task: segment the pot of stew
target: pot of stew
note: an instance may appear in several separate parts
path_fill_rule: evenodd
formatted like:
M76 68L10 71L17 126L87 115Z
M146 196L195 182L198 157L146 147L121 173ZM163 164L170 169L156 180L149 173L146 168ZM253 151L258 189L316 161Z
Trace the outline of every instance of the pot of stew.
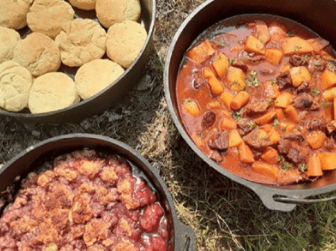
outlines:
M336 10L336 2L332 0L315 1L311 0L293 1L230 1L211 0L202 4L186 19L177 32L167 53L164 75L165 95L174 122L183 138L196 153L211 167L225 176L255 191L268 209L287 211L293 210L298 203L310 203L323 200L307 198L330 192L336 190L336 142L334 137L336 129L336 56L333 46L336 46L336 22L333 17Z
M6 163L0 170L0 250L8 249L27 248L34 250L157 250L178 251L183 250L187 251L196 249L196 238L194 232L188 227L178 221L171 196L159 173L159 169L153 167L140 155L126 144L113 139L97 135L83 134L70 134L49 139L30 147Z

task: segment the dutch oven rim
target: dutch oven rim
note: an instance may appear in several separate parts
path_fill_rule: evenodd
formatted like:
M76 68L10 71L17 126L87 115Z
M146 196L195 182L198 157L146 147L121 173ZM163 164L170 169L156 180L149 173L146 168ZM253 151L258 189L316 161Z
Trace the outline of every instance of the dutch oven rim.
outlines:
M291 189L278 187L254 182L240 177L223 168L213 161L200 150L194 143L187 133L178 117L177 111L175 111L173 102L171 97L170 86L170 69L172 61L172 56L175 49L178 45L181 35L194 18L201 16L203 11L210 5L219 0L207 0L192 11L179 27L174 36L168 49L166 56L163 78L164 84L165 96L168 108L175 125L183 138L196 154L211 167L226 177L253 190L260 198L266 207L272 210L291 211L298 205L295 203L312 203L320 200L309 200L303 198L328 193L336 190L336 182L327 186L316 188L295 188ZM231 16L226 16L221 20L224 20L238 15L233 15ZM325 201L335 199L336 197L331 197L320 201ZM269 13L254 13L257 14L271 14ZM189 43L188 41L189 46L194 42L194 40ZM274 197L277 197L280 196L278 200ZM179 68L181 62L178 62ZM216 23L212 23L209 27ZM251 13L244 13L247 14L253 14Z
M22 151L5 163L0 170L0 178L5 171L13 167L13 164L21 159L26 157L33 153L34 150L41 150L42 153L34 157L34 161L40 156L51 152L53 150L43 150L44 146L63 141L74 141L79 140L73 148L76 149L87 147L80 142L91 139L97 141L97 143L106 143L108 144L107 148L113 149L117 154L121 154L126 160L137 166L131 158L135 159L145 166L146 166L148 170L155 178L160 187L164 192L165 199L168 203L171 213L173 225L173 230L174 250L179 251L183 247L185 251L191 251L196 250L196 236L192 228L180 222L177 215L173 199L164 181L160 175L160 170L154 167L142 156L134 149L128 145L118 140L105 136L95 134L79 133L73 133L69 134L61 135L46 139L31 146ZM63 147L55 146L54 150L61 150ZM29 165L28 172L36 170ZM88 147L94 149L101 147L102 146L98 145L95 147ZM143 170L146 177L150 179L149 175ZM122 153L117 148L120 148L126 152ZM65 152L68 152L67 148Z
M14 112L8 111L2 108L0 110L0 115L5 116L12 117L21 120L27 121L33 123L38 119L46 119L48 123L48 118L52 116L59 116L66 115L68 111L70 111L91 102L93 100L100 97L110 89L119 83L124 77L128 75L138 63L139 59L143 57L145 51L150 45L154 32L154 28L156 20L156 15L157 11L156 0L147 0L151 1L152 7L152 12L150 16L150 22L148 27L147 36L144 44L139 53L135 59L129 67L124 71L122 75L118 77L115 81L93 96L85 100L81 100L77 103L68 107L53 111L42 113L37 113L35 114L30 112L24 113L20 111L18 112Z

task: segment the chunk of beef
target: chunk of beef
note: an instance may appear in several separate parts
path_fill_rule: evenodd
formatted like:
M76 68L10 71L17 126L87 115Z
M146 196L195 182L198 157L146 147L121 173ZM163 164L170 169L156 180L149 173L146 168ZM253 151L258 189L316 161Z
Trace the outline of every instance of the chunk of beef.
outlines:
M335 60L331 60L327 63L326 67L329 71L336 72L336 61Z
M205 81L199 78L195 78L197 79L193 79L195 80L192 82L194 89L198 89L203 85L205 84Z
M275 70L267 69L262 69L258 71L261 72L259 73L266 76L273 75L277 72Z
M280 89L285 89L283 88L288 87L292 85L291 78L289 72L283 72L285 73L281 73L276 79L278 85Z
M320 71L320 72L324 71L327 65L326 61L321 58L318 56L314 58L311 58L309 61L308 68L310 72Z
M219 163L220 162L224 159L223 158L219 152L215 150L213 152L212 150L209 156L209 158Z
M228 149L229 145L229 141L228 132L226 131L224 132L222 132L216 133L214 137L209 139L208 142L208 146L213 149L216 150L222 151L226 151Z
M310 110L314 111L319 109L320 108L320 104L316 101L314 99L312 106L311 104Z
M252 115L264 112L267 110L268 106L268 105L267 101L259 101L261 102L257 102L246 105L244 109L244 114L251 115Z
M259 63L261 61L265 60L265 56L264 55L260 55L253 53L248 53L245 51L241 51L243 52L239 52L238 57L245 63L249 65L255 65Z
M290 161L296 164L298 164L304 162L305 159L302 153L297 149L292 148L288 150L287 156Z
M305 92L310 92L310 90L309 83L306 81L305 81L301 83L296 89L298 93Z
M260 130L258 129L254 129L254 130L245 136L243 138L246 143L250 146L256 149L264 148L264 147L272 145L272 143L268 137L261 137L260 134Z
M323 120L319 119L314 119L310 121L309 122L307 126L309 130L321 130L325 129L326 125L326 124Z
M212 111L207 111L209 112L206 112L203 116L201 124L203 128L208 128L212 126L215 122L216 118L216 114Z
M302 55L294 54L290 57L289 62L292 66L298 67L296 66L303 66L308 65L308 61L309 57L308 55Z
M245 72L246 72L250 69L249 68L245 63L246 62L244 62L238 58L239 59L235 59L232 64L232 66L237 67L235 68L239 68Z
M244 135L250 132L254 129L253 127L253 123L249 120L245 118L244 118L240 120L239 120L237 124L240 130L239 131L241 135ZM240 132L241 131L243 132Z
M306 93L302 93L298 95L294 100L293 106L296 108L301 109L308 109L312 106L313 102L313 97L310 95Z
M297 141L301 142L304 141L304 137L303 136L297 129L293 129L292 131L284 135L283 138L288 140Z
M278 146L278 150L280 154L287 154L291 146L292 142L290 140L286 139L280 139Z
M336 121L334 120L332 120L332 121L328 123L326 127L329 134L330 134L335 131L336 131Z

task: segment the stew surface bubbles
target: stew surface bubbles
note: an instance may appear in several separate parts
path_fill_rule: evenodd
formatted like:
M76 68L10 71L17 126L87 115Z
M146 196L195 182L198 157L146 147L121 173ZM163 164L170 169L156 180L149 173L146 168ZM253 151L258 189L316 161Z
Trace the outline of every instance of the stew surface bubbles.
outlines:
M322 176L328 171L336 168L336 146L334 136L336 128L336 64L335 55L331 44L304 26L284 18L268 15L246 15L228 19L211 27L199 37L185 55L178 75L176 89L179 112L186 130L196 145L210 158L229 171L243 178L256 182L268 184L289 184L305 181L312 181Z

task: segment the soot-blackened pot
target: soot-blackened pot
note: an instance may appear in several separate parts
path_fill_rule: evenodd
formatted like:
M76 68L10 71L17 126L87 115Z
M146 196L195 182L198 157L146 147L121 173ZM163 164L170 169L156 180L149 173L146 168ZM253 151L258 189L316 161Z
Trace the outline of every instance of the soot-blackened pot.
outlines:
M185 130L180 116L178 110L176 96L176 81L181 62L185 53L199 35L211 26L227 18L244 14L271 14L281 16L299 22L312 30L331 43L336 49L336 20L335 16L336 10L336 2L333 0L297 0L293 1L283 0L276 1L268 0L208 0L202 4L190 14L180 27L174 37L167 53L164 74L164 79L165 95L169 110L176 126L184 139L197 155L201 157L208 165L223 175L253 190L260 198L267 208L274 210L289 211L294 209L298 203L308 203L317 202L323 200L315 199L305 199L306 197L323 194L336 190L336 170L329 172L321 178L313 182L300 184L279 186L258 184L244 179L237 176L224 169L206 156L193 142ZM336 199L332 197L322 201Z

